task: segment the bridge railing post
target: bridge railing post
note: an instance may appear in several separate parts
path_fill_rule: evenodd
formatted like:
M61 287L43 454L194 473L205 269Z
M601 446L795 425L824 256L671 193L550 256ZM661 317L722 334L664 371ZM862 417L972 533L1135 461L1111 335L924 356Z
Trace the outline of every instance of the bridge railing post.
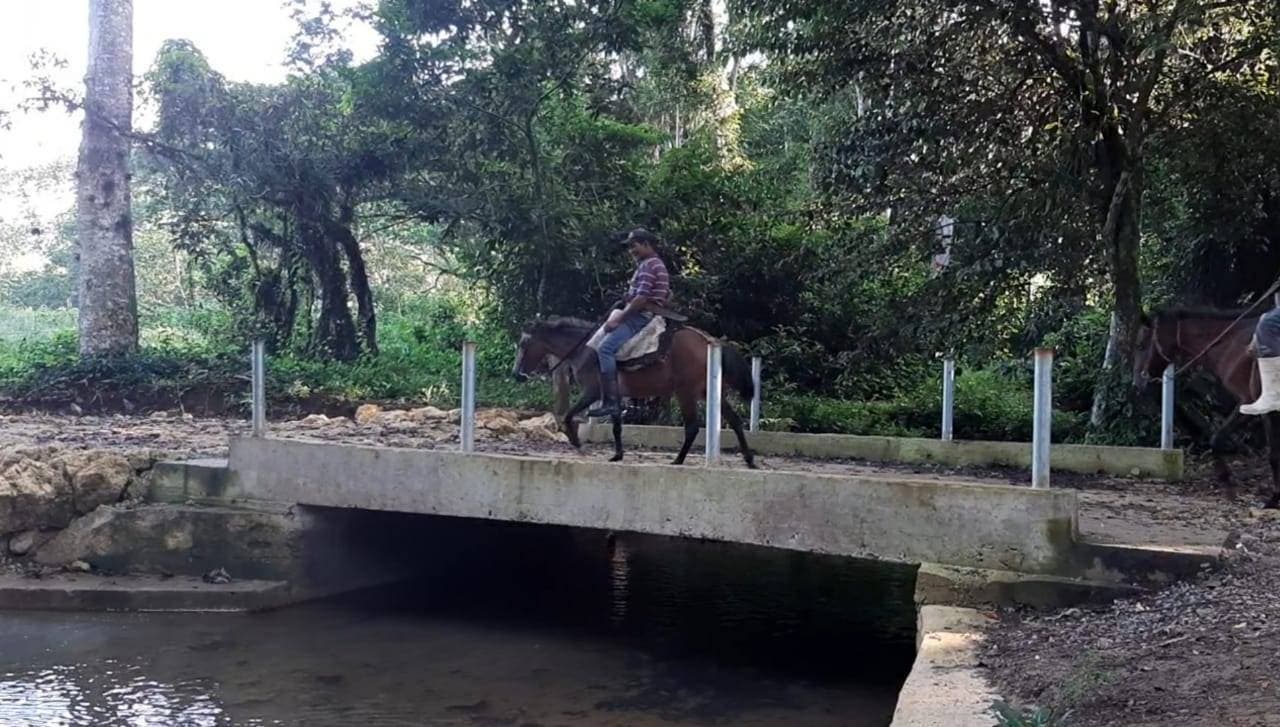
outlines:
M463 452L473 452L475 437L475 416L476 362L475 358L476 346L475 342L468 341L463 343L462 358L462 385L460 423L461 427L460 434L461 448Z
M1172 450L1174 446L1175 370L1174 364L1169 364L1163 372L1162 379L1161 435L1160 442L1161 450Z
M954 434L955 375L955 359L948 357L943 360L941 441L952 441Z
M762 357L754 356L751 363L751 377L753 385L753 394L750 406L750 431L754 433L759 431L762 406Z
M251 345L251 401L252 437L264 437L266 433L266 416L265 371L266 362L265 351L265 342L261 340L254 340Z
M1050 465L1052 405L1052 370L1054 351L1050 348L1036 348L1034 355L1033 435L1032 448L1032 470L1031 475L1033 488L1048 488L1050 483Z
M707 466L717 465L720 455L721 411L722 387L722 345L716 342L708 344L707 366L706 405L705 460Z

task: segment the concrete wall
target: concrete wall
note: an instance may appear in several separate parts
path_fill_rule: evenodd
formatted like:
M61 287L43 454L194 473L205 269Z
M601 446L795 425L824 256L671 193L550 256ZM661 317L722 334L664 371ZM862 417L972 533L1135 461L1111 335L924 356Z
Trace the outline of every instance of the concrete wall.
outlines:
M220 497L551 524L708 539L910 563L928 562L1034 573L1059 571L1072 556L1076 521L1076 493L1062 490L1037 491L1020 487L952 484L885 477L837 477L828 475L661 466L645 466L328 444L270 439L234 439L230 459L231 476L219 481Z
M748 433L748 442L760 455L799 456L822 459L861 459L886 462L931 463L948 466L1003 466L1030 468L1030 443L981 441L944 441L932 439L779 432ZM1088 474L1101 473L1124 476L1133 475L1179 481L1183 475L1183 451L1147 448L1054 444L1051 451L1051 467L1056 470ZM624 443L630 446L677 451L683 439L683 430L675 427L628 426L624 430ZM583 440L593 442L612 442L611 430L607 425L589 425L582 428ZM727 429L721 437L723 450L737 450L736 438ZM701 433L695 446L700 450L704 446Z

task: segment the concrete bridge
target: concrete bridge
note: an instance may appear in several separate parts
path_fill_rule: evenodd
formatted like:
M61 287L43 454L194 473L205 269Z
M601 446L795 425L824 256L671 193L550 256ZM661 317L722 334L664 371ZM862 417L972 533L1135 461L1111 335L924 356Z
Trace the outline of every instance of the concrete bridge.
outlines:
M959 582L989 590L992 583L1072 583L1088 588L1164 579L1197 569L1202 559L1146 549L1083 542L1078 538L1076 494L1072 491L914 479L896 476L844 476L798 472L617 464L589 461L345 445L269 438L233 440L229 460L170 463L158 466L151 495L156 501L270 507L282 504L381 511L565 526L713 540L802 551L924 565L921 576L942 574L947 589Z

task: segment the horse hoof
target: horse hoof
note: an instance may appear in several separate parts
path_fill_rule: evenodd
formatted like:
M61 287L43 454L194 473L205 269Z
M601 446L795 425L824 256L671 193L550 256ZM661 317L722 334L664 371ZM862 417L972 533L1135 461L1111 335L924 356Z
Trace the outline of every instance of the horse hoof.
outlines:
M619 462L623 460L623 454L616 454L609 459L610 462Z
M761 468L754 462L747 462L746 464L747 468L753 470L757 470Z
M684 464L684 460L679 458L675 459L670 462L671 465L680 466Z

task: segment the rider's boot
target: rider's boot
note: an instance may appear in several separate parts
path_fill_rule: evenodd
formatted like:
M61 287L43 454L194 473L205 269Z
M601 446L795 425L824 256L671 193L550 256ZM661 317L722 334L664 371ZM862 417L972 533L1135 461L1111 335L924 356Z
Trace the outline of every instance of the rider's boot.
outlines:
M617 373L600 374L601 392L601 406L588 412L588 418L611 418L621 414Z
M1271 412L1280 411L1280 357L1258 358L1261 389L1261 395L1256 402L1240 406L1240 413L1247 415L1261 415Z

